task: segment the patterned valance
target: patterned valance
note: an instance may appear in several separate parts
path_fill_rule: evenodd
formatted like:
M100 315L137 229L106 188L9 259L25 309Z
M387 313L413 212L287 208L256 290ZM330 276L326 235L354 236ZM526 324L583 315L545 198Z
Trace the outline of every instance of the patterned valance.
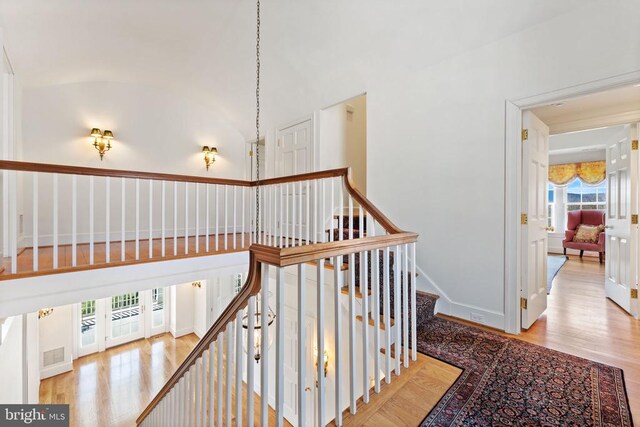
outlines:
M576 177L578 177L586 184L593 185L598 184L605 180L606 176L606 161L594 161L592 162L570 163L566 164L550 165L549 168L549 181L556 185L566 185Z

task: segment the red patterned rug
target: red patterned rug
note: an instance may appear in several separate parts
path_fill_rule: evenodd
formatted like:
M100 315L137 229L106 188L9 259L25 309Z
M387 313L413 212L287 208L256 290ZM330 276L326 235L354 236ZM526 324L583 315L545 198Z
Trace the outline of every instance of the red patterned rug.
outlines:
M492 333L459 323L436 317L418 328L418 351L463 369L462 374L423 421L421 426L633 426L622 370L617 368Z

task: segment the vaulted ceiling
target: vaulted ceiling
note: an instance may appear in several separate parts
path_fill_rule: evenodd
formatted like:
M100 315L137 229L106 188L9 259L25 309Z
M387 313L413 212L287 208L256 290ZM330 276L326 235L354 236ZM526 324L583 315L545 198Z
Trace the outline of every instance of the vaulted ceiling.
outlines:
M255 79L255 2L247 0L0 0L0 25L3 29L13 67L25 87L85 81L126 81L156 86L179 92L204 103L225 115L240 130L250 136L253 123ZM368 90L378 82L393 81L400 85L403 73L414 73L430 65L520 31L585 4L585 0L474 0L406 0L402 1L364 0L262 0L262 28L263 106L266 123L279 123Z

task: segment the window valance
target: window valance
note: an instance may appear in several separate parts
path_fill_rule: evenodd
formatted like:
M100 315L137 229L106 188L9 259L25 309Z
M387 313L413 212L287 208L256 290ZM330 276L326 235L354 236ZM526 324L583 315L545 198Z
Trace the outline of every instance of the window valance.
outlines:
M606 177L606 161L593 161L591 162L586 162L551 165L549 167L549 181L556 185L566 185L576 177L580 178L585 184L594 185L598 184L604 181Z

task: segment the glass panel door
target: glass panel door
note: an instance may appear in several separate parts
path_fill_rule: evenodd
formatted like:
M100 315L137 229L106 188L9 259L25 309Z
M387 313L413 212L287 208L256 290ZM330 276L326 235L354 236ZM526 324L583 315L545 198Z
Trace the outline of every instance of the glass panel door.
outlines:
M150 335L156 335L167 331L167 324L166 289L164 288L151 289L151 300L150 304L152 308L151 313L151 328Z
M97 307L96 300L90 300L88 301L84 301L80 303L80 328L79 351L80 356L92 353L98 351L98 342Z
M144 326L143 305L141 304L139 292L131 292L111 297L111 303L107 307L107 334L106 347L110 347L134 340L139 339L144 337Z

